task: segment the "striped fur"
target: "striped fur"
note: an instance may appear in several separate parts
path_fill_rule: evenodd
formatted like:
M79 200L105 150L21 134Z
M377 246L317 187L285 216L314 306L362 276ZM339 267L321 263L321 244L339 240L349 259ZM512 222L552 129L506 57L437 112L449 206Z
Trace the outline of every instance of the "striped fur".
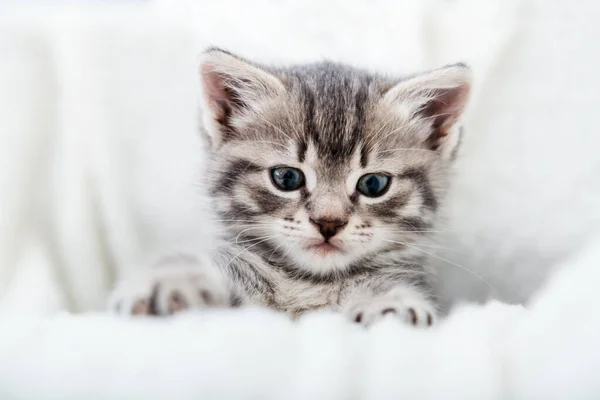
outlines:
M450 167L455 156L460 134L459 121L466 104L470 86L470 70L461 63L405 78L387 77L329 62L283 68L276 68L258 65L219 49L210 49L201 66L203 94L202 130L208 144L208 186L223 241L212 263L227 284L232 305L258 304L298 315L308 310L323 308L343 309L354 321L367 324L390 312L416 325L431 325L435 312L435 295L430 274L425 265L427 253L419 249L435 226L437 213L446 191ZM220 291L214 296L206 295L204 275L195 281L204 284L201 298L182 298L181 292L193 293L188 284L174 296L159 289L184 285L170 275L168 285L161 279L148 280L143 293L162 300L136 304L135 309L145 309L144 304L172 304L164 310L179 309L181 304L210 306L209 298L223 298ZM270 173L273 168L286 166L302 170L306 185L294 191L282 191L273 184ZM380 197L366 197L357 191L357 180L367 173L384 173L391 179L389 189ZM342 226L327 244L314 221ZM189 263L180 267L189 273Z
M261 304L297 314L309 309L341 306L354 287L367 285L371 293L385 293L398 285L415 288L427 298L434 299L429 274L423 266L425 256L416 249L434 227L438 208L446 190L449 169L458 140L459 130L456 124L464 108L469 88L469 69L461 64L403 79L385 77L331 62L281 68L261 66L219 49L212 49L207 52L202 68L204 92L204 132L210 143L210 188L224 243L217 262L225 271L235 290L248 302ZM306 248L322 239L308 219L341 218L349 222L334 238L340 251L321 254ZM290 166L303 170L307 186L295 192L281 192L269 181L269 170L276 166ZM385 172L392 176L390 191L380 198L371 199L358 194L355 187L359 177L369 172Z

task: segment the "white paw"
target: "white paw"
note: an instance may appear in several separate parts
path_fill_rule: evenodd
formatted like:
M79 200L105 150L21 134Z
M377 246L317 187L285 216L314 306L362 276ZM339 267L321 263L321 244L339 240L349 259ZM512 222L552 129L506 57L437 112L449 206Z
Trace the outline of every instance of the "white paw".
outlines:
M351 321L368 327L385 317L389 317L396 318L408 324L419 327L427 327L433 325L436 321L436 311L434 307L431 303L420 296L402 295L387 295L369 298L366 298L352 303L346 310L346 314Z
M125 315L168 315L187 309L214 308L231 307L231 300L230 292L217 270L208 262L185 256L181 256L163 260L157 265L152 268L142 271L130 278L118 283L109 299L109 309L114 312Z

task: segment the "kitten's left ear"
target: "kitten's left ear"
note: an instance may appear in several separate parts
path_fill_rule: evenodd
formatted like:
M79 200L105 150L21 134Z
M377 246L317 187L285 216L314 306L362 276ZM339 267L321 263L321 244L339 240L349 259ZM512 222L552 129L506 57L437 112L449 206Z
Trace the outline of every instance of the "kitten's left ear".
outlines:
M383 98L391 103L400 104L407 111L412 125L422 125L417 129L423 133L423 143L432 150L437 150L446 155L451 155L459 140L459 128L458 124L466 107L469 97L472 83L472 72L466 64L459 63L421 74L400 82L388 90Z
M216 48L210 48L204 54L200 69L201 76L204 125L212 145L216 146L229 139L239 137L238 127L240 120L262 105L266 100L274 98L285 92L284 84L276 77L259 66L247 61L224 50Z

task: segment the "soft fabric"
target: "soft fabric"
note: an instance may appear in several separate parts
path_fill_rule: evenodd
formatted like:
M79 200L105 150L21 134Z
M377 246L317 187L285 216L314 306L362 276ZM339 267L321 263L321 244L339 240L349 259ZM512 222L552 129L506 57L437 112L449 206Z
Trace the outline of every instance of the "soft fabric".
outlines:
M45 319L6 319L0 332L0 398L5 399L197 399L234 399L249 398L272 399L503 399L595 399L600 395L597 373L600 363L600 315L588 306L597 300L597 283L600 279L600 241L596 241L549 284L529 309L495 303L484 306L462 306L436 328L424 330L403 325L390 318L367 330L349 323L340 315L324 313L309 314L296 322L273 312L253 309L196 314L182 314L173 318L154 318L130 319L94 314L76 316L67 314Z

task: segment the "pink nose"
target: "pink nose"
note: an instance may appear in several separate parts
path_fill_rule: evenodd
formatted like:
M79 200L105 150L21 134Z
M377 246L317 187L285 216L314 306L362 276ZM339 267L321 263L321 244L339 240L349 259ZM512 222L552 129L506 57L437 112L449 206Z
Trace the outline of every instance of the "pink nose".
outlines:
M335 219L331 220L323 219L312 219L311 217L310 222L317 227L317 228L326 241L337 234L348 222L347 220Z

